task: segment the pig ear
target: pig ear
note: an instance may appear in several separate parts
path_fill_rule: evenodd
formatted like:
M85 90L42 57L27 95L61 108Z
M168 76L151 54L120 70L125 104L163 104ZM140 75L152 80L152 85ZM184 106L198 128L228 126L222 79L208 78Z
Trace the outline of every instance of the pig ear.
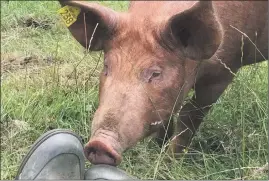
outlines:
M110 37L116 25L117 20L117 16L116 12L111 9L105 7L95 3L91 3L80 1L69 1L59 0L62 7L67 5L76 7L80 7L81 11L77 18L77 20L71 25L68 28L75 39L84 47L88 49L93 32L95 32L91 42L90 49L96 51L103 50L104 41ZM96 29L97 22L98 25Z
M208 59L213 56L216 51L221 43L222 37L221 28L219 23L215 16L211 1L200 1L195 4L189 9L173 16L170 18L165 30L166 34L173 45L176 49L181 51L187 57L191 59L196 60Z

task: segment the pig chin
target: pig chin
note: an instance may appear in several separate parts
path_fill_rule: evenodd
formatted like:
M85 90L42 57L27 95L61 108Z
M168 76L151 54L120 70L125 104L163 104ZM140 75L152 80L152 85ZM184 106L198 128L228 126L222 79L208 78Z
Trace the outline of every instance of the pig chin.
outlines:
M89 141L86 145L84 149L84 152L87 159L93 164L106 164L115 166L120 164L121 160L122 160L121 155L123 151L122 145L121 145L117 135L111 131L105 130L97 130L91 137Z

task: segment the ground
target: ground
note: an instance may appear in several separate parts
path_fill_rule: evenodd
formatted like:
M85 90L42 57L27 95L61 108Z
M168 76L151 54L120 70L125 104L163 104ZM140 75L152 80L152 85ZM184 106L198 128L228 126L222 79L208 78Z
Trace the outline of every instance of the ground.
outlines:
M38 137L43 133L54 128L64 128L72 130L81 136L86 144L90 133L90 122L98 104L98 74L102 67L102 52L91 53L84 57L84 50L72 37L56 12L60 7L57 2L43 1L38 2L24 1L11 1L7 2L1 1L1 114L1 180L13 179L23 156ZM206 118L190 147L190 152L179 160L165 161L168 156L149 138L141 142L135 147L124 153L123 162L119 167L123 169L128 173L142 179L175 179L179 180L190 179L194 180L245 179L267 179L268 171L268 124L268 66L267 62L246 67L240 71ZM102 3L111 7L116 10L125 10L128 2L118 2L106 1Z

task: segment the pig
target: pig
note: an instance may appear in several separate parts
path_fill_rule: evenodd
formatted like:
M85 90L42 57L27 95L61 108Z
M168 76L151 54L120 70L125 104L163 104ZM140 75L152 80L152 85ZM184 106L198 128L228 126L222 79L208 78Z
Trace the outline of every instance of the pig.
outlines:
M168 143L167 151L174 155L180 155L189 145L204 117L225 90L241 67L260 62L268 59L268 1L262 1L134 1L130 2L127 12L117 12L100 4L80 1L60 1L61 6L69 5L82 9L76 21L68 28L73 36L82 46L91 51L104 51L103 69L100 75L99 96L99 105L92 120L90 140L85 147L85 155L92 164L107 164L115 166L120 165L122 158L122 153L134 146L141 140L154 134L157 142L160 146ZM192 89L194 94L190 101L183 105L183 101ZM170 118L178 112L178 120L174 122Z

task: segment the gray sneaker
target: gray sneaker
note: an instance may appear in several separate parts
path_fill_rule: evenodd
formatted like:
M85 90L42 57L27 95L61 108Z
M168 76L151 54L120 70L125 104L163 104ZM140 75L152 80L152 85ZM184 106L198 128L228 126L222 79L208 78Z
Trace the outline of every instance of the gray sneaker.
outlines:
M61 179L70 180L83 180L85 171L85 159L83 149L83 145L81 140L79 136L72 132L67 130L56 129L48 132L43 135L35 142L30 150L23 160L16 176L15 180L31 180L42 179L49 180L54 179L63 180Z
M85 173L85 180L137 180L137 178L129 176L127 173L122 170L117 168L113 166L102 164L98 164L100 165L92 165L92 167L88 169Z

